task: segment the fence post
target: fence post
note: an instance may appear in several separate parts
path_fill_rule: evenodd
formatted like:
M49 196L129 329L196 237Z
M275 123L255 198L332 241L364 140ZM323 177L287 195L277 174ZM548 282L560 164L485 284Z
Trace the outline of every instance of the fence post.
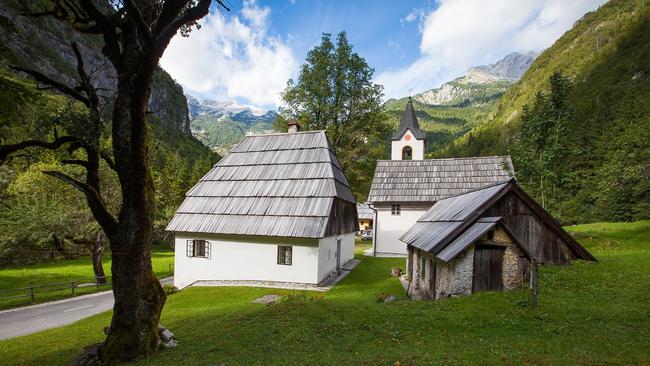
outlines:
M75 281L71 282L71 286L72 294L74 294L75 289L74 282Z
M31 301L34 302L35 300L34 287L30 287L30 291Z
M537 307L538 303L538 264L536 260L533 260L531 264L530 282L531 292L531 303L532 307Z
M173 275L172 268L172 266L170 262L168 265L168 271L170 276Z

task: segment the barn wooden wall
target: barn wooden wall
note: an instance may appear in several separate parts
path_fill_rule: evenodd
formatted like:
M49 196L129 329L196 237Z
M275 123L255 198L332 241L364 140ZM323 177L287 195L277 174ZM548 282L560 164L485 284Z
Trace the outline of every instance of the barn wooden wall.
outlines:
M570 260L577 259L576 255L561 238L530 209L517 195L511 191L506 194L483 214L482 217L499 216L503 217L503 222L513 233L524 247L536 258L538 262L545 264L566 265L570 264Z

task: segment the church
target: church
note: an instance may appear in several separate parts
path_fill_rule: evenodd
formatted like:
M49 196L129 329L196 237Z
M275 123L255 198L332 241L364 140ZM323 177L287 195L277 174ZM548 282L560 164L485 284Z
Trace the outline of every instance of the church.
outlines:
M378 160L368 198L369 207L375 212L373 243L371 256L407 256L407 244L399 240L436 202L447 197L458 195L497 183L510 181L514 174L510 156L475 157L436 159L424 159L426 147L426 133L420 129L411 98L409 98L397 130L391 137L391 160Z

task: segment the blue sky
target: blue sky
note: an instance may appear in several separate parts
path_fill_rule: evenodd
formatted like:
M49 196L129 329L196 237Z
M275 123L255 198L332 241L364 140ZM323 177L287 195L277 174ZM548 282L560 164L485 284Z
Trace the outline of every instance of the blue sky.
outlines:
M176 36L160 61L162 66L183 86L187 93L206 99L231 100L265 109L276 108L280 103L280 94L289 78L295 78L310 48L319 43L322 32L335 34L345 30L353 47L375 70L375 81L384 86L385 98L400 97L434 88L465 73L469 67L494 62L511 52L539 51L549 46L566 31L585 13L597 9L605 0L451 0L389 1L259 0L229 1L230 12L213 6L209 15L201 21L202 27L186 38Z

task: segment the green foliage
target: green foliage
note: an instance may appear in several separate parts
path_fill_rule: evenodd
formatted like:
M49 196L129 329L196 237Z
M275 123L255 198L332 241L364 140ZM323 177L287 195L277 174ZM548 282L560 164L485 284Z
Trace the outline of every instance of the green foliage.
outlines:
M382 155L385 149L384 142L388 132L387 118L381 107L382 87L373 83L372 78L374 71L363 58L353 51L345 32L337 34L336 45L331 41L331 34L323 34L320 44L310 50L302 67L297 82L290 79L282 96L287 107L280 111L284 119L297 118L303 130L326 130L329 138L357 199L364 200L368 192L376 159ZM276 123L276 129L287 129L277 125L283 121L279 119Z
M520 129L514 140L509 152L517 169L516 173L520 181L531 194L540 198L543 207L556 213L556 217L561 217L560 203L565 199L565 186L569 185L574 177L569 169L569 165L565 163L570 153L570 146L566 137L568 133L567 127L576 116L567 99L571 89L571 82L560 72L555 72L550 79L550 93L539 92L531 105L524 106L521 118Z
M515 149L516 137L525 134L522 130L534 105L543 105L537 96L551 89L551 76L559 71L573 82L567 94L561 97L575 114L563 122L562 128L566 131L560 144L567 147L558 163L564 172L562 176L553 178L563 189L547 192L545 199L556 203L551 205L564 222L588 222L600 220L624 221L650 218L650 194L648 162L650 158L650 26L650 7L641 0L614 0L603 5L597 11L587 14L579 21L552 46L541 54L518 83L508 90L497 104L494 117L462 136L436 154L442 156L494 155L512 151L514 161L529 161L523 165L515 164L518 178L523 179L529 189L536 190L535 197L541 201L541 192L529 182L542 170L535 168L537 173L526 171L533 167L531 153Z
M403 266L404 259L359 257L361 263L343 280L319 301L286 302L267 307L250 303L253 299L269 294L279 294L277 289L241 287L190 287L168 298L161 321L180 340L177 348L158 353L149 358L135 361L136 365L220 364L235 365L333 364L392 365L398 361L403 365L455 364L461 365L532 364L568 365L642 364L650 358L650 313L647 306L650 301L647 284L650 280L650 247L649 243L650 221L620 224L601 223L567 228L599 259L597 263L579 261L570 266L541 266L539 272L539 308L525 307L529 293L527 289L505 292L487 292L436 301L396 301L389 304L375 303L377 293L391 293L403 299L404 290L398 280L390 275L390 267ZM22 365L65 364L86 345L101 341L103 328L110 320L109 312L67 326L0 342L4 358Z

